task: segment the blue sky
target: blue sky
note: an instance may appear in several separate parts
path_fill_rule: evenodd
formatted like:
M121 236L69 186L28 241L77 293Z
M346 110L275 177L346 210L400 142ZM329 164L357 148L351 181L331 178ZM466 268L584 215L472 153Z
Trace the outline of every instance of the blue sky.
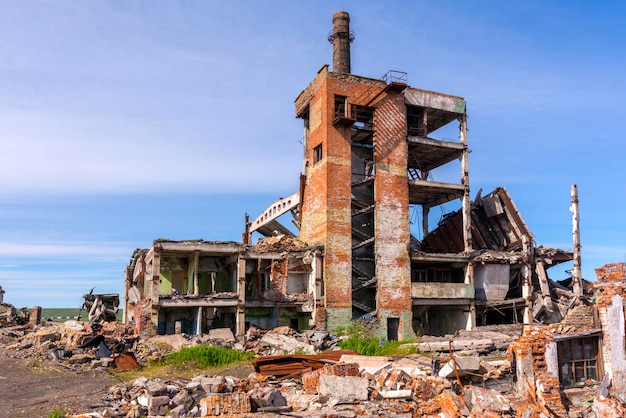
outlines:
M246 211L254 218L275 199L297 191L301 162L302 121L295 119L293 101L333 55L326 39L335 10L348 10L356 39L352 46L352 72L378 78L391 69L407 72L409 85L465 97L468 108L471 194L505 185L540 244L572 250L570 184L579 185L584 278L595 280L594 269L610 262L626 261L626 207L624 116L626 52L626 3L573 1L314 1L60 1L0 0L0 284L6 292L5 301L16 306L78 307L92 286L99 293L122 292L123 272L135 248L149 247L155 238L240 241ZM563 279L571 265L549 270L552 279Z

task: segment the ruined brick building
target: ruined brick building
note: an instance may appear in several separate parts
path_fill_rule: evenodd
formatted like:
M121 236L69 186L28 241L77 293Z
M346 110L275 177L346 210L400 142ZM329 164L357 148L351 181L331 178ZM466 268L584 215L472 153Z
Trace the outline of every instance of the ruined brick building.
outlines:
M297 329L313 327L331 329L348 326L355 318L372 322L381 338L404 339L418 333L443 334L484 324L561 320L569 306L561 306L545 269L573 258L572 253L535 246L533 235L504 187L470 201L466 102L462 97L409 87L406 73L391 71L379 79L352 74L349 48L353 39L348 12L335 12L329 40L333 45L333 66L324 65L295 101L295 114L304 124L303 165L298 192L278 200L245 227L242 243L156 240L151 248L136 251L125 273L125 319L140 326L152 323L160 333L184 332L199 333L215 327L229 327L240 336L249 325L268 327L287 325ZM436 226L429 225L430 212L452 201L459 209L444 216ZM456 182L435 181L435 173L457 171ZM457 127L458 140L442 139L439 133ZM420 231L411 231L411 214L420 213ZM291 215L294 227L283 226L281 218ZM265 236L253 246L254 234ZM558 286L561 292L571 292L567 286Z

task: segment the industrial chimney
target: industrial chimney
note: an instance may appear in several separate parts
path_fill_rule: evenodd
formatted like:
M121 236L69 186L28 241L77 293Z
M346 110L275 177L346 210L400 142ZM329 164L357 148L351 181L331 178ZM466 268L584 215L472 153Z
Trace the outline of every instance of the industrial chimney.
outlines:
M349 27L350 18L348 13L344 11L338 11L333 16L332 20L333 24L333 28L328 37L329 42L333 44L333 72L350 73L351 71L350 58L350 44L355 38L354 34Z

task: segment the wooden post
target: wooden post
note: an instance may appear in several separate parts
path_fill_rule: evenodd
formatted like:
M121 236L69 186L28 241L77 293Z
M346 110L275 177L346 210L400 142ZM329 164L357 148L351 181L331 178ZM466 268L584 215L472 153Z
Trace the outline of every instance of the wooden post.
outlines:
M580 233L579 216L578 193L577 187L575 184L571 186L571 202L570 210L572 213L573 239L574 245L574 254L572 274L572 278L573 292L580 297L583 293L581 267L581 252Z
M532 315L531 297L532 293L532 275L533 251L531 239L526 235L522 235L523 253L527 256L522 268L522 296L525 300L525 303L523 319L523 324L532 324L533 320Z

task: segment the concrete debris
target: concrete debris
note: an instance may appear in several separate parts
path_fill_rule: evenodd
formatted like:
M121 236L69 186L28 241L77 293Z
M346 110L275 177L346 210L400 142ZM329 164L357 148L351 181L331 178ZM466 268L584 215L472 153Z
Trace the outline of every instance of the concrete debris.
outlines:
M135 328L108 322L100 324L76 321L35 325L29 324L0 327L0 338L16 357L45 359L70 370L115 367L119 370L137 369L151 359L158 359L180 348L201 344L236 347L261 355L254 363L256 371L244 377L201 375L188 379L157 379L141 378L114 386L95 410L75 417L135 417L274 416L287 413L291 416L488 417L578 417L623 416L626 411L626 361L621 361L617 350L608 353L613 369L609 374L607 364L601 367L597 359L602 335L607 342L622 335L611 333L624 311L621 297L626 296L626 286L605 280L595 284L597 304L589 304L582 298L569 308L562 322L548 325L483 327L440 337L422 336L416 347L419 353L398 358L383 356L368 357L345 351L326 351L340 340L325 331L298 332L286 326L264 331L250 326L243 341L237 341L230 329L215 329L203 335L175 334L141 338L134 334ZM567 368L568 360L586 367Z
M118 294L93 294L93 289L91 289L90 293L83 295L84 301L83 306L88 312L89 323L96 323L100 324L106 321L116 321L116 316L118 311L119 303L120 303Z
M445 364L440 370L438 374L439 376L449 378L454 378L457 376L466 376L469 374L477 374L481 366L479 357L456 357L445 363Z

